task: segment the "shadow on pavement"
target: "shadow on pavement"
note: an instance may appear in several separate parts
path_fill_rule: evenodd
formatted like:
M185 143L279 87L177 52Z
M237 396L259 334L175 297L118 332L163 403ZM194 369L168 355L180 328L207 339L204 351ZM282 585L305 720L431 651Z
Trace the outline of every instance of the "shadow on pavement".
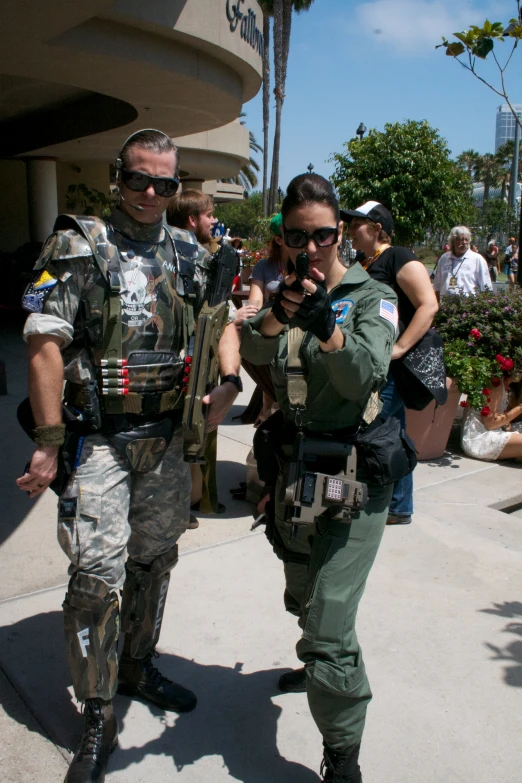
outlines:
M108 772L125 769L151 755L171 756L173 768L179 771L205 757L220 756L232 777L245 783L299 783L313 783L319 781L317 774L298 763L289 761L280 756L277 747L277 722L282 710L270 698L277 694L276 683L283 668L243 674L241 662L234 666L206 665L165 653L160 656L159 667L163 674L195 690L198 695L198 705L194 712L176 717L174 726L167 725L162 719L165 713L154 706L150 706L151 720L158 726L159 736L139 747L118 748L111 757ZM41 726L43 736L50 737L58 746L73 750L82 730L83 720L67 689L70 681L65 655L62 614L57 611L37 615L0 629L0 665ZM127 697L116 696L114 704L121 731L125 731L125 721L131 702ZM20 713L11 709L9 713L14 720L20 721Z
M493 653L491 660L496 661L504 661L511 665L504 666L504 682L508 685L514 687L522 687L522 641L517 640L510 642L502 648L486 641L485 646ZM522 604L519 600L500 604L494 604L492 608L479 610L487 614L491 614L515 620L504 627L503 632L513 634L517 637L522 637Z

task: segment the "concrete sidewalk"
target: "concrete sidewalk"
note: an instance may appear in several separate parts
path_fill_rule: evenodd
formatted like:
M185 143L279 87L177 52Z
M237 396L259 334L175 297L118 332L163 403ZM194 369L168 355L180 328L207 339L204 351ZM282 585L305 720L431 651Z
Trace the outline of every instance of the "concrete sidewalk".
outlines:
M520 465L480 463L449 452L439 461L418 465L415 476L416 514L412 526L388 528L361 605L358 627L374 695L368 717L361 760L365 783L520 783L522 769L520 690L522 686L522 594L520 517L490 507L522 504ZM254 431L229 419L219 434L221 500L228 506L225 517L201 518L200 528L183 536L181 562L173 574L160 645L160 670L197 691L200 703L192 714L177 716L122 697L115 699L122 739L109 764L108 783L173 780L188 783L238 780L247 783L318 782L322 742L309 713L305 694L279 695L276 686L280 672L297 664L294 648L299 633L294 619L283 612L283 571L261 533L250 533L251 506L229 499L229 489L245 477L244 463ZM13 339L0 355L7 363L10 396L0 399L5 448L0 456L2 481L0 621L0 693L4 710L0 714L0 779L12 783L61 782L82 725L71 690L65 660L61 612L68 565L55 540L55 497L50 492L34 505L12 486L32 448L10 419L24 387L23 348ZM231 413L237 414L249 398L250 385Z

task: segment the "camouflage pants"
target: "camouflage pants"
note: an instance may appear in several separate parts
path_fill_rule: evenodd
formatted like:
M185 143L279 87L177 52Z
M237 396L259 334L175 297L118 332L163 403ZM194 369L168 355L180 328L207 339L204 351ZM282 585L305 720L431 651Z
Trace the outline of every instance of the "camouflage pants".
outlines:
M89 436L85 439L80 462L73 481L64 494L59 504L58 527L58 541L70 561L69 574L73 576L82 573L105 583L107 591L115 591L123 585L125 574L126 548L129 557L138 562L148 565L156 558L172 549L188 525L190 510L190 475L188 464L184 462L181 431L177 431L157 468L149 473L137 474L132 472L126 460L100 435Z

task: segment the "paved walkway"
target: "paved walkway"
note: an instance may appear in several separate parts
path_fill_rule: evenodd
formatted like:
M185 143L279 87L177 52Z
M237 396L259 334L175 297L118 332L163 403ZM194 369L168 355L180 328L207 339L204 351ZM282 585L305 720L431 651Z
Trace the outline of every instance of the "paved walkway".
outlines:
M520 518L491 506L522 504L520 465L480 463L449 452L438 462L420 464L416 471L416 513L412 526L387 529L361 608L358 628L375 697L369 711L362 756L365 783L521 783L522 589ZM226 518L203 518L199 529L183 536L181 561L173 574L160 646L162 671L196 690L200 701L194 713L178 716L117 696L116 705L122 739L110 762L107 783L167 781L216 783L235 780L251 783L308 783L317 782L322 743L309 713L305 695L279 695L275 686L280 672L297 664L294 649L298 634L294 619L282 611L282 570L261 533L250 533L251 509L247 504L229 499L228 489L244 478L244 466L253 428L230 422L220 427L219 444L221 500L227 504ZM61 782L82 724L69 684L64 652L61 609L66 579L66 561L55 540L55 496L48 492L34 504L12 486L31 452L30 444L11 419L25 387L23 348L14 338L2 343L0 357L7 362L9 396L0 398L3 449L0 454L2 509L0 519L0 698L0 779L10 783ZM236 414L248 399L248 390L232 411Z

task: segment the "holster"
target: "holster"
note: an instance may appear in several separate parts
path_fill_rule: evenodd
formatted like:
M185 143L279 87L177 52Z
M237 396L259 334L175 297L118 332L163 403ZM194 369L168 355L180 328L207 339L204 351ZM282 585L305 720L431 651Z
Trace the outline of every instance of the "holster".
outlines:
M336 440L322 433L316 434L297 432L291 457L286 464L281 489L280 502L292 509L289 520L297 524L312 524L318 516L326 514L332 519L349 523L352 514L365 507L368 499L367 485L357 480L357 457L354 443Z
M157 421L141 424L134 427L132 429L107 435L109 442L122 456L126 458L132 470L138 473L146 473L155 469L163 457L174 435L175 423L172 418L167 417Z

